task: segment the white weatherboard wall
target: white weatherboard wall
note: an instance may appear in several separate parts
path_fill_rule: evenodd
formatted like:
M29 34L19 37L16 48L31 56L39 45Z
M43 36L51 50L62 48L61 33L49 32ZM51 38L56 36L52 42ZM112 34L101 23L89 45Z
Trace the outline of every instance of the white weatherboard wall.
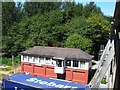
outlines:
M33 64L34 63L39 63L39 57L36 57L35 56Z
M89 62L85 62L85 66L82 68L80 69L89 70Z
M65 71L64 67L55 67L54 72L56 73L63 74Z
M51 65L52 66L56 66L56 61L55 60L51 60L53 59L51 58L47 60L46 59L45 57L37 57L29 56L21 55L21 62L25 62L37 64L41 65L42 64Z
M65 67L70 68L78 69L89 70L90 66L90 62L89 61L85 61L84 60L85 64L81 66L81 62L83 61L79 61L78 67L73 67L73 60L71 60L71 66L66 66L65 64ZM65 62L64 61L64 63L65 63Z
M80 67L81 62L79 62L79 69L88 70L89 70L89 62L85 61L85 65L82 67Z
M29 56L28 59L29 62L32 63L33 63L33 58L35 57Z
M23 62L23 55L21 55L21 62Z
M28 56L21 55L21 61L24 62L28 62Z
M47 61L45 57L40 58L42 57L39 57L27 56L21 55L21 62L26 62L30 63L41 64L39 65L44 64L54 66L56 66L56 60L54 60L51 58L48 60ZM92 61L85 61L85 66L84 64L82 68L80 64L81 64L81 61L79 61L79 63L78 67L73 67L73 60L71 60L71 66L68 67L67 65L67 68L82 69L85 70L89 70L89 69L92 65ZM62 67L64 67L63 62L62 63ZM63 60L64 62L65 64L65 60ZM65 65L65 67L66 67L66 66Z

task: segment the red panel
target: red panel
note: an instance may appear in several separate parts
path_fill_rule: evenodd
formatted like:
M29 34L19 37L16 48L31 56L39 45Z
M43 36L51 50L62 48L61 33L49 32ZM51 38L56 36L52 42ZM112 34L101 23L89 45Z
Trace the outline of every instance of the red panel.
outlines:
M34 66L34 74L40 76L44 76L44 73L45 69L44 71L44 66Z
M83 84L87 84L88 82L88 70L83 70L77 69L79 70L74 70L71 68L67 68L65 69L66 73L66 80L68 80L79 83Z
M32 65L28 64L24 64L23 67L24 72L27 72L32 73Z
M57 74L54 73L54 67L50 66L52 67L48 66L50 67L46 67L46 77L47 77L51 78L49 77L56 78L57 78Z
M73 80L71 81L76 82L83 84L87 84L88 82L88 71L86 70L87 71L83 70L77 70L73 72Z
M65 72L66 70L66 80L72 80L72 75L71 70L73 69L70 69L66 68Z

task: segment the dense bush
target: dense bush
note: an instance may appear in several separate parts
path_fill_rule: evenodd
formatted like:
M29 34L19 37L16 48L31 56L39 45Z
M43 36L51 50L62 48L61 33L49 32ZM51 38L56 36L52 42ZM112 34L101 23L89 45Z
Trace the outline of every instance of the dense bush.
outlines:
M1 61L3 66L3 64L4 64L8 66L12 66L13 62L14 64L15 65L19 65L20 63L20 57L19 56L15 57L14 61L11 60L13 59L5 57L4 56L1 60L3 61Z

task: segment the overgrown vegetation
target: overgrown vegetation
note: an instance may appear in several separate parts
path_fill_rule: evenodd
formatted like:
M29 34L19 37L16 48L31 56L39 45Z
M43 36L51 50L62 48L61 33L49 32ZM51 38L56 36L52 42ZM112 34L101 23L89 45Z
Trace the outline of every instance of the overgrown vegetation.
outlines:
M8 75L4 74L1 74L1 78L3 78Z
M2 71L9 71L13 69L10 67L6 67L8 68L2 68Z
M26 2L23 4L19 3L18 2L16 6L14 2L3 2L3 11L2 9L3 17L3 44L2 48L3 52L7 54L7 57L12 57L12 55L16 56L22 51L34 46L57 46L64 47L79 48L95 56L95 60L97 57L100 45L106 43L110 30L110 23L111 17L107 17L102 13L101 9L94 4L94 2L90 2L90 3L84 6L80 3L76 4L75 2L38 2ZM3 58L3 63L5 63L8 65L12 65L11 60L11 59L4 57ZM20 59L15 59L16 61L14 62L19 63Z
M102 79L101 83L104 84L108 83L107 82L106 79Z
M11 58L3 57L2 57L1 61L2 59L2 64L6 64L4 65L11 66L12 64L12 59Z
M14 58L14 61L11 60L13 59L6 57L2 57L2 60L1 58L2 61L3 66L4 64L8 66L12 66L13 64L16 65L20 65L20 57L18 56Z

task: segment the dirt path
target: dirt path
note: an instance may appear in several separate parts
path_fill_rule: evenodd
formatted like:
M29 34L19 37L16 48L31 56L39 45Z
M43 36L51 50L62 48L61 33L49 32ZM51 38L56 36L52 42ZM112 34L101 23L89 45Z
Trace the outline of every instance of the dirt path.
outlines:
M7 75L11 72L7 71L0 71L0 74L5 74Z
M13 67L7 66L6 67L0 66L0 68L10 68L8 67L12 68L12 69L8 71L0 70L0 77L3 78L1 77L4 73L4 75L9 75L15 72L16 73L21 72L21 67L19 66L17 66L14 70Z

